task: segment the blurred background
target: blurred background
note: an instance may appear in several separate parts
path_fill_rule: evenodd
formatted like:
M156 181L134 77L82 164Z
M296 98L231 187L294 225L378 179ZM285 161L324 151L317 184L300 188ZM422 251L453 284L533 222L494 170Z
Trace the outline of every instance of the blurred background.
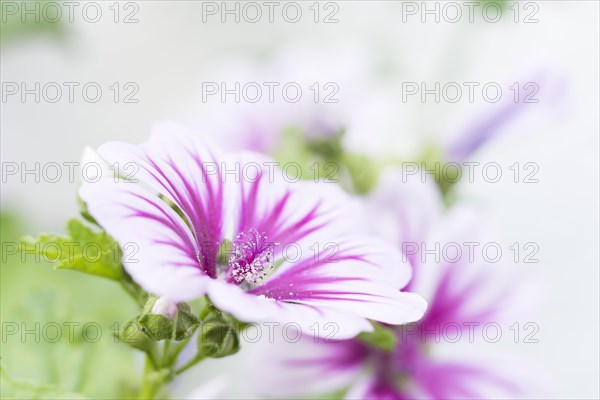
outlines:
M498 112L514 94L511 85L539 82L538 103L530 103L499 126L493 139L469 158L479 163L497 162L507 170L513 163L536 163L538 183L526 184L508 179L493 183L481 179L461 182L455 189L458 196L483 206L509 242L536 242L539 246L538 263L522 265L538 273L546 290L542 313L536 314L539 343L502 343L545 368L555 389L554 398L598 398L599 354L599 178L599 3L594 1L501 2L502 18L495 20L493 8L484 19L481 10L488 2L481 2L469 22L468 9L461 5L462 17L455 23L455 11L444 2L428 2L433 14L424 13L425 2L373 1L300 2L288 9L283 1L269 20L268 7L254 2L263 15L257 20L256 7L234 2L151 1L80 3L70 11L64 3L2 1L1 76L2 242L10 242L24 234L64 231L65 220L78 212L76 197L81 171L75 168L75 179L69 179L66 163L78 162L85 146L95 147L110 140L145 142L153 124L166 119L178 121L231 148L247 147L248 136L235 137L245 120L257 124L258 137L272 144L287 117L299 124L347 124L346 146L374 157L414 159L431 143L447 143L480 119ZM21 261L19 255L8 254L3 244L1 295L3 390L8 380L50 384L33 390L68 395L63 388L100 397L113 396L116 390L86 376L102 376L104 381L120 381L125 388L135 375L135 368L111 369L114 364L135 366L138 361L120 348L110 335L111 323L126 320L136 309L111 283L51 270L50 265ZM99 343L48 343L5 338L5 322L27 323L61 321L97 322L103 327ZM220 94L207 96L207 82L298 82L304 90L304 99L295 106L287 102L220 101ZM406 94L407 82L426 82L429 89L437 83L457 82L464 90L458 102ZM465 82L495 82L503 88L502 101L489 103L476 88L474 101L469 102ZM310 104L311 82L318 82L324 95L326 83L335 82L337 104ZM63 175L58 179L45 177L42 166L58 162ZM71 358L63 356L62 346L80 346ZM326 120L312 121L314 107ZM55 86L62 88L62 96L56 100ZM69 99L69 82L73 83L73 99ZM23 175L23 169L35 170L39 171ZM90 370L79 370L82 361ZM100 86L101 96L92 94Z

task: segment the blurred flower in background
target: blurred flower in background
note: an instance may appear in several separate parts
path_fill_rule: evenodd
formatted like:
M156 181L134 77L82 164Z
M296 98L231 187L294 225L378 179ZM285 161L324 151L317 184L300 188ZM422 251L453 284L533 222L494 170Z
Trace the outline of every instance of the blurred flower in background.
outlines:
M279 341L276 345L265 342L255 353L261 353L270 369L259 373L249 368L258 392L277 397L284 396L292 397L347 391L344 397L377 399L408 398L448 399L461 398L516 398L541 396L551 391L540 368L520 358L498 353L490 344L499 340L498 329L505 329L536 314L543 300L537 278L506 263L491 262L475 248L497 242L480 213L463 205L445 212L440 193L434 183L413 178L407 181L398 168L386 171L372 194L365 200L372 231L395 242L414 267L414 276L405 289L422 293L428 301L428 309L424 317L416 323L386 329L380 326L376 332L348 341L315 342L308 337L298 344ZM434 250L439 246L452 249L442 256ZM276 370L287 370L285 374L276 374Z
M397 245L414 268L414 277L406 287L427 295L429 309L421 321L387 331L381 326L372 335L335 343L312 343L310 338L298 343L262 344L250 358L266 357L267 369L248 368L243 374L251 373L254 393L290 397L346 392L347 398L480 398L540 396L550 391L540 383L544 375L540 368L517 356L512 358L494 351L482 355L472 351L473 339L487 334L487 328L518 326L540 312L541 284L529 271L520 271L509 263L495 264L480 258L473 260L473 244L497 243L486 229L483 215L452 196L451 189L461 179L449 180L447 176L432 174L434 163L467 163L473 154L531 110L525 96L486 106L485 111L459 132L419 141L404 139L400 132L406 124L396 118L402 104L401 92L388 89L394 82L359 45L341 47L323 53L340 55L332 58L308 49L288 48L256 69L272 71L264 76L250 72L253 68L243 68L244 72L220 75L221 87L212 87L217 105L208 106L209 111L195 122L198 127L205 127L227 147L244 147L271 154L284 166L287 162L301 162L305 179L315 179L313 165L330 163L341 168L323 177L339 181L347 190L363 195L363 224L373 233ZM299 105L282 99L249 104L243 101L226 103L223 88L232 88L241 82L263 82L266 76L277 76L276 82L297 82L300 75L305 86L327 80L328 71L336 71L342 82L352 82L349 97L330 104L321 104L312 98ZM547 116L562 94L558 78L546 76L543 80L527 80L544 93L542 107L533 108L538 119ZM437 245L460 244L458 261L436 260L427 251ZM207 103L206 91L202 91L203 98L196 106ZM214 112L214 108L224 110L224 116ZM388 137L399 137L392 144ZM447 340L448 331L456 335Z
M197 84L198 93L183 117L197 130L218 141L226 149L249 149L270 154L282 163L293 162L302 165L304 178L341 178L343 187L353 192L366 193L376 181L378 169L408 161L464 163L487 142L511 128L512 133L525 135L532 123L539 129L550 122L565 93L563 79L555 72L545 71L536 75L519 73L527 89L515 88L497 102L474 100L477 112L467 116L467 121L456 127L446 127L442 131L423 136L411 131L410 124L418 124L423 111L413 114L406 113L408 101L429 96L439 104L439 95L431 96L439 82L428 85L403 80L402 66L360 42L340 42L332 44L299 43L283 46L266 59L240 58L222 61L203 74L203 81ZM459 89L459 96L472 96L473 88ZM422 100L423 110L429 105Z

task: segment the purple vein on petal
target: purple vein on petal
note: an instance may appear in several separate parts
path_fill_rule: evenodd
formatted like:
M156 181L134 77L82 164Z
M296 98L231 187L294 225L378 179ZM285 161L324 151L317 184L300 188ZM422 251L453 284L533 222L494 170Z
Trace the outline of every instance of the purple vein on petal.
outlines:
M186 244L187 252L193 254L195 248L194 244L184 230L183 226L177 223L173 216L169 215L165 210L158 205L147 198L136 193L130 192L130 194L148 204L159 212L163 217L134 208L127 204L121 204L123 207L132 211L131 217L139 217L154 220L164 225L175 232ZM158 197L156 201L160 201Z

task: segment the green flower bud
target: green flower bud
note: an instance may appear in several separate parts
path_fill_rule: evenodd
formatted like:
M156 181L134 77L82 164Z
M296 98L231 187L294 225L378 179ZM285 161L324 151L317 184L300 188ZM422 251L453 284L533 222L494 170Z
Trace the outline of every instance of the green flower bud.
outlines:
M164 297L158 298L151 296L143 310L142 315L138 318L138 322L142 330L147 336L156 341L173 339L177 340L181 340L191 335L199 325L200 321L191 311L190 306L186 303L176 303L171 300Z
M153 358L156 350L154 345L154 341L145 334L144 333L142 328L135 318L126 322L122 327L119 333L116 333L115 336L118 340L132 347L142 351L148 354Z
M220 313L214 313L203 321L200 333L198 339L198 353L206 357L219 358L234 354L239 350L239 336L234 326L232 321L228 319Z
M162 296L156 300L153 305L151 311L152 314L159 314L164 316L169 319L173 319L177 313L178 309L177 303L165 296Z

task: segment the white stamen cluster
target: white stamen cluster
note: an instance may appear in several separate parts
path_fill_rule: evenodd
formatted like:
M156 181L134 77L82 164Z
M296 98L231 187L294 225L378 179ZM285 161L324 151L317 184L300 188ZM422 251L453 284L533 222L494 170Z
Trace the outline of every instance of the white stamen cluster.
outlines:
M229 266L232 277L236 283L240 284L244 281L252 285L258 285L273 268L273 263L272 244L267 242L267 237L264 233L261 235L253 228L246 233L241 233L236 236L236 240L233 242L231 255L229 259Z

